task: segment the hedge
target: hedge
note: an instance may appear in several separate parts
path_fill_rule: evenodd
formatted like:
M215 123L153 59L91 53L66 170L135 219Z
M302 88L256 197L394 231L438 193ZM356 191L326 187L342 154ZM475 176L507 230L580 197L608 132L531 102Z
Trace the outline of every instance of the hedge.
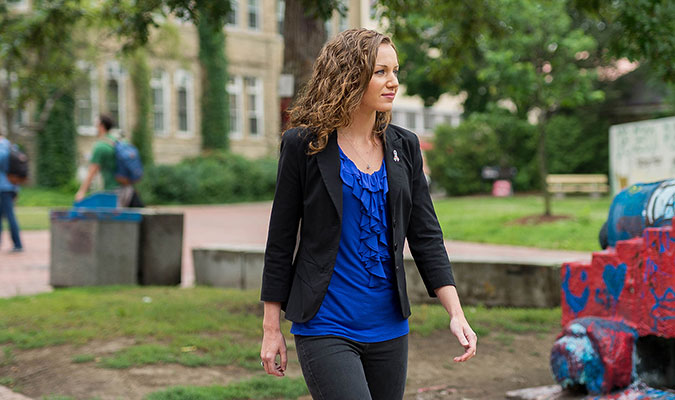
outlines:
M212 204L251 201L272 199L275 190L277 161L273 158L250 160L232 153L221 151L212 153L203 156L187 159L176 165L157 165L148 167L142 180L137 187L144 202L148 204Z

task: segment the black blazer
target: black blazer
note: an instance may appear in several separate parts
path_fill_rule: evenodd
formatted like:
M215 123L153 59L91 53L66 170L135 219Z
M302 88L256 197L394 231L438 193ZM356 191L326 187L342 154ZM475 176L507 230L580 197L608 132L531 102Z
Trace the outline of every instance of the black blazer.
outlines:
M284 133L282 137L276 189L270 221L262 283L261 301L281 302L287 319L297 322L307 322L317 313L328 288L338 250L341 232L342 204L342 186L337 135L332 134L324 151L314 155L306 155L310 139L306 129L294 128ZM409 131L390 124L386 130L384 157L389 189L387 200L392 237L390 243L401 313L405 319L411 314L407 295L403 256L404 242L406 238L419 271L430 296L435 296L434 289L447 285L454 285L454 279L422 167L422 157L417 136Z

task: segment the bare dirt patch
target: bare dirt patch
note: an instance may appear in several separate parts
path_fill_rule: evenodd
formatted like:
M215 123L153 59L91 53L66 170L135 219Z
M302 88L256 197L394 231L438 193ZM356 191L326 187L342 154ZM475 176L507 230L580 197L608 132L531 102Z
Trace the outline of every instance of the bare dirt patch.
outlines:
M558 331L545 334L526 333L518 334L496 332L479 339L478 356L464 364L455 364L451 358L463 351L449 332L438 331L427 337L411 334L406 400L462 399L483 400L504 399L506 390L550 384L554 383L550 372L548 359L551 346ZM78 363L73 362L73 357L80 354L102 354L115 351L133 344L133 339L121 339L108 342L95 342L82 346L58 346L24 351L14 350L14 361L9 365L0 365L0 377L9 377L13 379L15 389L27 396L37 398L48 395L62 395L84 400L94 398L105 400L122 399L139 400L149 393L177 385L194 385L198 386L223 385L251 377L260 373L237 367L202 367L192 368L174 364L161 364L118 370L105 369L98 366L96 362ZM300 368L295 355L291 350L288 376L295 377L300 375Z

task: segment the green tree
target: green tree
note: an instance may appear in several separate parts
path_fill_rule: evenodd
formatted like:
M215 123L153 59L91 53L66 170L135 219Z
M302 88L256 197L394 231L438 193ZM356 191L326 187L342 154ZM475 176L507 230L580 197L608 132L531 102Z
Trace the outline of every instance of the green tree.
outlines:
M150 85L151 73L147 61L147 55L143 49L137 48L131 55L129 60L130 66L130 75L134 91L134 98L137 114L137 118L132 133L131 141L138 149L144 165L153 165L152 132L150 126L152 115L151 111L152 103L151 96L152 94Z
M432 105L442 93L465 91L470 95L466 105L474 106L470 110L484 111L487 103L479 98L488 93L475 78L475 71L482 61L482 56L479 45L486 36L497 37L503 34L506 30L499 11L500 0L378 0L378 18L387 21L388 28L398 49L401 68L401 81L405 84L407 94L420 96L427 106Z
M91 21L89 10L80 0L42 0L33 2L34 12L20 13L5 1L0 1L0 68L7 79L0 79L0 93L6 94L0 101L0 112L7 117L4 129L10 138L14 135L12 123L13 114L30 102L42 104L41 111L34 120L32 128L36 131L41 131L50 115L52 107L61 96L72 92L73 84L77 77L77 69L73 67L76 46L73 38L81 28Z
M201 76L202 80L201 113L202 149L227 149L229 145L228 139L229 123L228 119L229 115L228 95L225 90L227 82L227 64L225 52L224 18L212 18L207 14L203 14L198 23L199 45L199 55L202 71Z
M573 0L572 3L576 9L589 13L601 26L609 28L610 32L608 46L611 55L615 57L626 57L633 61L648 62L658 76L670 83L675 83L675 34L675 3L671 0L595 0L591 1Z
M596 77L593 68L586 61L597 44L594 38L573 27L571 18L566 11L566 3L562 0L535 1L531 0L506 0L501 3L502 20L511 33L499 39L486 38L481 44L486 63L479 71L478 77L494 90L499 98L507 99L514 104L518 113L536 119L538 141L537 154L541 189L545 200L544 215L551 215L550 194L547 189L546 178L548 173L547 158L546 130L549 120L563 109L577 107L604 99L604 93L595 87Z

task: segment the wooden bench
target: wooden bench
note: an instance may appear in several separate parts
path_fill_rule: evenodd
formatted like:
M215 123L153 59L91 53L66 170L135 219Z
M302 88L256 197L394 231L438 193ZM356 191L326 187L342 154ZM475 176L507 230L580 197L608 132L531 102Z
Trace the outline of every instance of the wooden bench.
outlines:
M572 193L589 193L592 197L596 197L608 193L609 189L607 176L603 174L549 174L546 180L549 192L554 194L558 197L563 197L567 194Z

